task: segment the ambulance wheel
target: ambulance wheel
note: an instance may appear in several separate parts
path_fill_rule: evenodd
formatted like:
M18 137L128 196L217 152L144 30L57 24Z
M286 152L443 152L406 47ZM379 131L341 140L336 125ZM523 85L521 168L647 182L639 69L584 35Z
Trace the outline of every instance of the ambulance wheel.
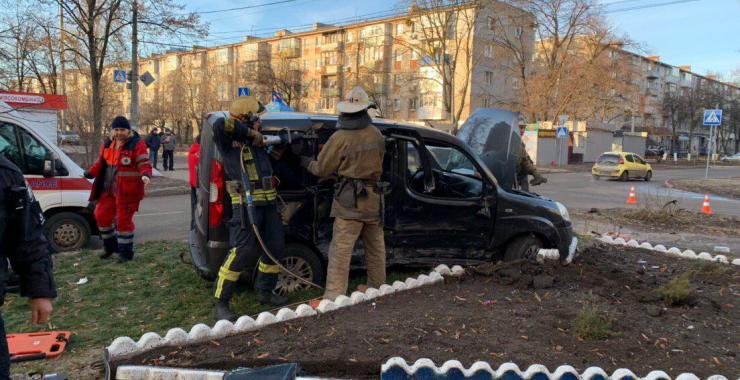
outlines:
M88 222L81 216L75 213L69 212L62 212L53 215L48 219L44 225L44 232L52 247L55 252L70 251L80 249L86 245L90 237L91 232Z

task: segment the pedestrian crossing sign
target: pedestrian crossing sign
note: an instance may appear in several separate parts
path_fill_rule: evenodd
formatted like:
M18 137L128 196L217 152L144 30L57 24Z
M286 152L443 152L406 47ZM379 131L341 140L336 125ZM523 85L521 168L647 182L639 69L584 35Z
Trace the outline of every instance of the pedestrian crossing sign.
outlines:
M114 82L119 83L125 83L126 81L126 71L124 70L120 70L116 69L115 71L114 69Z
M721 124L722 116L722 109L704 109L703 125L708 126L718 126Z
M238 97L249 96L251 95L251 91L249 87L239 87L238 90Z

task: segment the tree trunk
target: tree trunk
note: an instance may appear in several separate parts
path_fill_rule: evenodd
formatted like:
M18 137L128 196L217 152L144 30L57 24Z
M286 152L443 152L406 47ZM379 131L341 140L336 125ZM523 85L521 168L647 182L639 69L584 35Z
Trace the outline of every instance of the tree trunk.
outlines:
M102 102L100 86L100 79L99 75L95 69L91 69L92 100L93 126L91 142L91 149L93 156L97 156L99 152L100 138L102 135Z

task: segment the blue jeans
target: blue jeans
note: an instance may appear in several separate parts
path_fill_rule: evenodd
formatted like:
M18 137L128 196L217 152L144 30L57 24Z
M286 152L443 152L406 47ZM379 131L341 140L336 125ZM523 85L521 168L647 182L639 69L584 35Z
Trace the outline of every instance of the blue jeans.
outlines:
M155 150L150 148L149 151L149 158L153 168L156 168L157 164L158 156L158 150Z

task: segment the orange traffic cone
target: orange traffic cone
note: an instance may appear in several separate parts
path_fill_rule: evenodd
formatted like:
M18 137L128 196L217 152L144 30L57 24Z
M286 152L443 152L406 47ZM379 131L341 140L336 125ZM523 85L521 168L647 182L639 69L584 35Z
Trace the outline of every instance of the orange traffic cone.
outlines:
M637 199L635 193L635 189L633 185L630 189L628 197L626 201L627 204L637 204Z
M703 203L701 211L701 213L709 215L711 215L714 213L713 212L710 206L709 195L710 194L706 193Z

